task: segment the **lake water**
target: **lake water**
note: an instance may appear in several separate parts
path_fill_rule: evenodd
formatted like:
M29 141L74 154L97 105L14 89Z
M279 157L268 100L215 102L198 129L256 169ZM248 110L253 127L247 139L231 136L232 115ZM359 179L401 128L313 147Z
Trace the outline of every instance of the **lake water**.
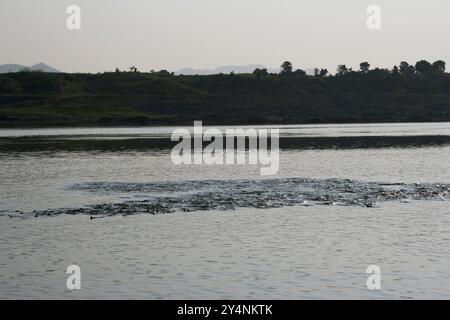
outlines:
M0 298L65 298L212 299L298 299L351 298L374 299L401 298L450 299L450 123L419 124L292 125L280 127L280 170L276 176L262 177L258 166L244 165L174 165L170 159L172 127L135 128L0 129ZM79 265L82 271L81 290L69 291L66 287L66 267L73 264ZM368 290L366 269L371 264L381 268L381 290Z

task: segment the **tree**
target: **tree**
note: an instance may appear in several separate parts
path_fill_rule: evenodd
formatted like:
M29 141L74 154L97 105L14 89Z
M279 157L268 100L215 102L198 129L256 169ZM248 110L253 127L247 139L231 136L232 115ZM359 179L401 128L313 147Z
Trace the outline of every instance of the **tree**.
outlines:
M416 70L414 66L410 65L409 65L406 70L405 73L405 75L410 76L414 75L416 72Z
M120 69L116 67L115 70L116 73L119 73L120 71Z
M267 69L261 69L257 68L253 71L253 75L255 75L255 77L259 80L261 77L269 75L268 74L268 73Z
M292 73L293 67L292 63L288 61L286 61L282 63L281 68L281 74L287 74Z
M415 66L416 71L420 73L422 75L429 75L433 73L433 67L431 63L425 60L421 60L417 62Z
M314 68L314 77L318 77L319 75L320 70L318 68Z
M400 64L399 70L401 74L406 74L407 70L409 66L409 63L404 61L403 60Z
M395 76L397 76L401 73L399 73L399 68L395 65L392 70L392 74Z
M130 69L131 72L137 72L138 71L136 67L135 66L131 66Z
M433 71L435 74L444 74L445 72L446 66L446 62L445 62L441 60L437 60L439 61L435 61L432 65Z
M324 77L328 74L328 70L327 69L323 69L322 67L322 69L314 68L314 75L315 77L319 77L323 78Z
M161 70L155 73L159 76L162 77L170 77L171 75L172 74L168 71L164 69Z
M360 65L360 72L364 74L367 74L368 73L370 68L370 64L367 62L362 62Z
M328 70L326 69L320 69L319 73L319 77L324 77L328 74Z
M295 75L300 76L306 76L307 74L304 70L300 69L297 69L294 73Z
M346 66L345 64L341 65L338 65L337 70L337 75L341 76L346 74L350 71L349 70Z

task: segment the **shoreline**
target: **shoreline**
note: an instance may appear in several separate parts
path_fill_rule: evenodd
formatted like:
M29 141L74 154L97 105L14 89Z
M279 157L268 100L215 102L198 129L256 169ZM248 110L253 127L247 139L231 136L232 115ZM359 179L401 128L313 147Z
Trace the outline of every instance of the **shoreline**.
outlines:
M191 125L193 121L200 120L206 125L265 125L383 123L438 122L450 121L450 74L423 75L417 74L412 76L395 74L386 71L374 70L368 73L354 72L339 76L322 77L274 74L261 77L251 74L200 76L175 76L168 74L129 73L77 74L13 73L0 75L0 128L97 127L175 126Z
M430 121L426 120L420 121L385 121L379 120L381 121L353 122L304 122L285 122L279 123L275 122L267 123L233 123L225 122L203 123L203 127L221 126L238 127L236 126L253 127L258 127L262 126L266 127L301 126L305 126L350 125L372 125L384 124L388 125L403 124L422 124L445 123L450 123L450 119L445 119L439 120ZM109 128L113 129L118 128L118 129L137 128L148 128L171 127L175 128L182 127L191 127L195 120L194 121L177 123L169 122L164 122L152 124L134 125L108 125L96 124L98 125L88 124L60 125L46 126L23 126L19 125L5 126L0 124L0 130L37 130L44 129L42 130L61 129L94 129L101 128L105 129Z

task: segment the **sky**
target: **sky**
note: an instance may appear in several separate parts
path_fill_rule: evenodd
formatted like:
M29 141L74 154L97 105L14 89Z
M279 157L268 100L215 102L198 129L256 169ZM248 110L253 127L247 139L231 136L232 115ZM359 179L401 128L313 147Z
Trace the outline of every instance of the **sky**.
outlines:
M271 68L277 67L285 60L291 61L295 68L323 67L334 72L339 63L356 68L363 61L369 61L373 67L390 67L404 60L414 63L422 58L432 61L440 59L450 62L450 0L206 0L0 0L0 64L13 63L28 65L43 62L64 72L99 72L135 66L141 71L166 69L172 71L187 67L202 69L228 65L262 64ZM81 10L81 30L69 30L66 26L67 15L66 10L69 5L78 5ZM369 5L378 5L381 9L381 30L368 30L366 23L369 16L366 11Z

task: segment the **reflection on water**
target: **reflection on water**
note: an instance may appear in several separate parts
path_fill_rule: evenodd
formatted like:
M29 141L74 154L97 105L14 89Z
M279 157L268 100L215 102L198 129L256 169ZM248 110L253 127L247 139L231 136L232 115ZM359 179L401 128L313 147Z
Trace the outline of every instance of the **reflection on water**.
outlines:
M365 136L376 136L385 135L390 136L445 135L450 135L450 122L442 122L440 123L391 123L369 124L330 124L320 125L316 124L312 125L273 125L239 126L239 128L279 128L281 136L300 137L326 137ZM164 126L159 127L136 127L114 128L81 128L27 129L0 129L0 137L29 137L33 136L48 137L54 136L65 137L89 137L90 139L99 138L160 137L169 137L172 132L176 127ZM223 131L227 128L235 128L232 126L213 126ZM192 127L186 126L186 129L192 131ZM210 127L204 125L204 131Z
M170 160L168 136L173 128L167 128L0 130L0 298L255 298L449 298L450 233L449 196L450 172L450 123L430 124L287 126L281 128L280 172L269 179L260 176L258 167L244 165L214 166L176 166ZM80 264L84 276L80 293L65 290L65 268L72 263ZM366 290L366 267L371 264L380 265L382 272L382 291L374 292ZM85 213L95 217L115 215L111 218L90 220L87 215L67 213ZM173 214L150 215L134 213L165 213ZM31 219L16 219L31 213Z
M168 138L143 138L137 139L133 138L121 139L95 139L91 140L86 138L73 140L65 138L32 137L34 138L0 138L0 157L3 155L9 156L13 153L32 152L80 151L101 152L118 152L127 150L132 151L153 151L158 150L167 152L173 148L178 142L172 141ZM334 149L381 148L413 148L431 146L445 146L450 145L450 136L440 135L436 136L366 136L344 137L280 137L279 146L281 150L294 149ZM204 147L211 142L203 142ZM248 139L245 145L248 146Z
M280 149L319 149L338 148L336 149L403 147L440 146L450 145L450 123L426 123L422 124L379 124L357 125L309 125L287 126L274 126L280 129ZM31 130L11 129L0 129L0 154L15 152L61 151L112 151L135 150L169 150L177 143L170 141L170 135L175 128L169 127L157 127L155 128L99 128L35 129ZM258 126L255 128L267 128L267 126ZM216 127L222 129L235 127ZM187 129L192 131L192 127Z

